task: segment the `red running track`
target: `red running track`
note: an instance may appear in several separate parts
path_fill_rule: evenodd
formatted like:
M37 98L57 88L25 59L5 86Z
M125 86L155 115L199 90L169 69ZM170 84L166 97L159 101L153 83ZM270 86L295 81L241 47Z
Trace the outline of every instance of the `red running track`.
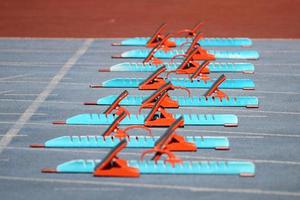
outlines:
M168 23L169 31L174 31L183 28L190 27L201 20L205 20L206 24L202 31L208 36L244 36L256 38L300 38L300 0L254 0L250 1L242 0L143 0L107 0L103 1L99 0L25 0L4 0L0 2L0 36L17 37L116 37L143 36L151 34L157 26L164 22Z

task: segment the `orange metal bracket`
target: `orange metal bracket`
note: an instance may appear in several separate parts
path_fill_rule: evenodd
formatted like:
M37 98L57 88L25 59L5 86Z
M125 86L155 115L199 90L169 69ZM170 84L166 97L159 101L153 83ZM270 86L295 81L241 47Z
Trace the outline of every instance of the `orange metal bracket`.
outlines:
M204 95L206 97L212 96L215 97L219 98L221 100L224 98L229 99L228 95L222 91L218 89L219 85L226 80L226 76L224 74L220 76L208 90Z
M169 126L176 120L171 113L168 113L161 104L167 96L167 92L163 92L161 96L157 99L157 101L152 109L148 115L145 119L144 125L150 127L162 127ZM183 124L182 125L183 127Z
M168 51L169 49L169 47L174 47L177 45L174 42L170 41L169 40L170 37L174 35L171 34L167 34L161 41L157 43L149 53L145 59L143 60L143 64L148 63L155 64L153 65L163 64L163 62L159 59L155 57L154 58L154 54L158 51L156 50L163 49L164 51Z
M142 90L155 90L157 89L166 83L166 82L163 77L159 77L159 75L166 71L166 67L164 66L163 66L159 68L154 72L146 79L141 83L140 82L139 89Z
M164 36L162 33L166 26L166 23L163 23L155 32L151 37L147 43L146 46L149 47L154 47L167 37L168 36ZM180 30L173 34L172 35L176 36L183 35L187 35L184 37L195 37L198 30L205 24L202 22L197 23L192 29L184 29ZM164 41L164 45L165 45L168 47L176 47L176 43L174 42L169 40L169 38L168 38Z
M196 151L197 149L196 145L192 143L188 142L186 142L182 136L175 134L175 130L184 123L183 121L183 117L181 117L176 120L160 138L156 141L155 145L152 149L144 151L141 156L141 160L143 160L146 154L153 153L154 153L154 155L151 159L157 162L162 156L162 155L166 154L168 157L165 161L170 163L174 165L176 163L180 163L182 162L180 158L176 157L171 151Z
M204 80L206 82L207 80L211 80L211 78L205 74L208 74L209 72L208 66L210 62L206 60L207 61L202 62L200 66L198 66L193 74L189 77L191 81L192 81L198 77L202 80Z
M176 89L180 89L185 90L188 94L189 97L191 93L189 89L181 87L178 87L173 85L169 82L163 85L150 96L142 102L140 109L145 108L152 108L156 102L158 98L162 95L163 92L168 92L168 91ZM161 104L164 108L177 108L179 107L178 102L174 100L167 94Z
M126 90L122 92L116 99L104 112L104 114L111 114L114 110L117 111L113 114L119 115L124 112L129 115L130 114L127 109L124 109L126 108L120 106L119 104L127 95L128 97L128 91Z
M184 29L180 30L175 34L177 35L186 34L186 37L192 37L196 36L196 34L198 31L204 24L203 22L201 22L197 23L192 29Z
M182 163L182 160L176 156L171 151L167 150L158 149L152 148L154 149L150 149L143 152L141 156L141 160L144 160L144 156L145 158L146 154L155 153L152 159L153 160L156 162L165 154L169 158L165 159L165 162L168 162L172 164L173 165L175 165L177 163Z
M119 128L118 126L119 124L126 116L127 115L126 112L124 112L120 114L106 130L102 135L103 136L108 136L112 134L113 132L114 134L114 136L119 138L123 138L128 136L125 131Z
M192 56L194 60L207 60L212 61L210 60L215 60L215 56L212 54L210 54L206 51L208 50L203 49L200 45L195 45L197 46L192 47L196 49L194 53L193 51L193 56ZM186 53L188 54L194 50L195 49L191 49L189 52L189 49Z
M210 73L208 66L210 61L206 60L200 64L198 63L200 62L195 61L193 57L198 51L197 47L196 49L195 47L194 50L189 53L184 60L176 70L170 71L166 74L166 78L168 78L170 74L174 73L179 74L192 74L196 72L198 69L198 73L197 76L199 76L201 74L206 74Z
M198 33L196 34L195 34L193 39L192 41L188 41L183 43L179 46L179 48L183 48L185 45L189 44L189 48L188 48L187 52L190 52L194 46L195 48L196 44L197 46L201 46L200 45L199 41L204 38L204 34L202 33Z
M155 144L155 147L153 148L163 149L171 151L196 151L197 149L196 145L194 143L186 142L184 138L184 137L175 133L176 129L183 125L184 124L184 120L182 116L181 116L173 123Z
M152 132L149 128L142 125L134 125L126 127L124 130L118 127L119 123L128 115L124 112L120 114L107 129L102 135L103 136L110 136L113 132L113 136L117 137L118 138L122 138L129 137L128 133L127 132L132 129L136 129L138 128L146 130L150 136L152 136Z
M150 63L156 65L163 64L162 60L159 59L154 57L154 55L161 46L162 43L161 42L157 44L149 53L147 57L143 60L143 64Z
M108 153L106 157L95 167L93 175L95 176L99 176L120 177L139 177L140 175L139 171L138 169L133 167L129 167L127 161L123 159L117 158L117 154L124 149L127 145L127 141L124 139Z
M146 45L147 47L151 47L152 48L157 46L158 45L160 46L157 48L161 49L161 48L165 50L165 51L169 50L169 47L176 47L176 43L172 41L168 40L173 36L175 35L172 34L167 34L166 36L153 43L149 43L149 41Z

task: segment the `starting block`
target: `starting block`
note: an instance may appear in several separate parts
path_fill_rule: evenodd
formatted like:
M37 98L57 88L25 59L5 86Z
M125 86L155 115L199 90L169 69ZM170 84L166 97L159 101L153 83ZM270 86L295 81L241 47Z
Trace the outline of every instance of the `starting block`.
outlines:
M164 63L160 60L156 58L156 59L150 57L150 59L146 58L143 63L121 63L113 66L107 69L99 69L99 72L122 71L148 72L156 71L156 70L164 65L166 67L166 71L170 72L174 72L178 74L192 74L199 70L199 73L208 74L208 73L233 72L254 73L254 65L250 63L212 63L208 60L203 61L201 64L194 59L194 55L198 52L196 48L189 53L181 63L173 63L174 59L169 63Z
M146 127L142 126L129 126L124 129L119 128L119 123L126 117L126 113L124 112L115 119L114 121L103 134L98 136L94 135L84 136L63 136L52 139L47 141L43 144L32 144L31 147L36 148L108 148L115 147L121 140L126 139L127 143L127 148L152 148L155 146L155 142L160 138L157 136L153 136L150 129ZM167 148L171 151L194 151L198 148L203 149L229 150L229 140L225 137L196 136L183 136L179 135L176 130L183 122L183 118L179 117L166 131L165 134L172 132L176 132L173 136L173 138L169 143ZM137 128L141 128L146 130L150 134L147 136L130 136L127 132L132 129L136 129Z
M212 79L204 74L200 74L201 70L197 70L188 78L164 78L160 75L167 70L165 66L162 66L152 73L149 77L145 79L141 78L116 78L105 81L100 85L90 85L91 88L138 88L141 90L156 90L160 87L170 81L175 87L196 88L200 88L209 89L214 83L217 79ZM254 82L250 79L227 79L221 83L218 87L221 89L240 89L251 90L255 88ZM200 76L200 78L197 77Z
M156 71L159 67L165 66L167 70L165 71L173 71L177 69L181 64L180 62L168 63L159 64L155 65L150 63L136 63L124 62L112 66L108 68L103 68L99 69L99 72L152 72ZM255 69L254 65L250 63L223 63L213 62L215 63L210 62L207 67L210 72L213 73L241 73L239 72L246 73L254 73Z
M172 114L166 111L163 106L162 103L167 96L167 94L165 91L158 99L151 111L148 115L138 114L133 115L128 112L124 107L120 106L120 102L127 96L128 96L128 92L125 90L107 109L103 114L80 114L67 119L66 121L61 121L53 122L53 124L57 124L78 125L109 125L124 111L127 115L120 123L120 125L144 125L150 127L163 127L170 126L175 120L181 116L183 116L184 121L184 125L197 126L219 126L232 127L238 125L238 120L236 115L226 114L218 114L214 115L210 114Z
M191 107L237 107L258 108L258 98L253 96L237 96L233 97L231 96L227 96L223 91L221 97L220 94L219 86L225 79L225 75L221 75L213 84L206 94L202 96L168 96L163 103L165 108ZM151 95L149 96L129 96L125 97L121 102L120 100L120 105L125 106L140 106L144 107L146 105L152 107L154 103L157 99L163 92L172 90L177 89L169 82L162 86ZM119 97L115 95L110 95L98 99L97 102L93 102L85 103L87 105L110 105Z
M183 161L168 150L166 149L166 145L170 140L172 134L168 134L157 141L154 148L144 152L142 155L141 160L127 160L119 158L117 154L123 150L127 146L127 141L123 140L116 146L101 160L72 160L61 164L54 168L46 168L42 169L42 173L91 173L95 176L112 177L138 177L142 174L191 174L232 175L239 175L245 177L251 177L255 176L255 167L254 163L245 161ZM150 153L154 153L152 160L144 160L144 155ZM168 159L160 160L162 155L166 155Z
M118 43L113 43L112 46L140 46L153 47L165 38L162 32L163 32L167 24L162 24L155 32L151 37L137 37L125 39ZM207 38L201 37L198 41L199 44L204 47L237 47L242 46L247 47L252 45L252 41L248 38ZM200 28L204 24L200 23L191 29L187 29L181 30L175 33L165 42L168 47L177 47L191 42ZM185 37L180 37L178 36L185 35Z
M253 50L237 50L233 51L211 50L207 50L203 48L197 43L199 36L198 34L191 44L189 48L173 49L170 50L167 46L164 45L164 40L163 40L151 50L152 49L139 49L127 51L119 55L115 55L111 58L139 58L144 59L144 63L150 61L151 59L153 63L157 64L161 64L163 62L159 59L174 59L180 57L184 57L188 55L194 50L193 60L205 60L228 59L253 59L255 60L259 58L258 52Z

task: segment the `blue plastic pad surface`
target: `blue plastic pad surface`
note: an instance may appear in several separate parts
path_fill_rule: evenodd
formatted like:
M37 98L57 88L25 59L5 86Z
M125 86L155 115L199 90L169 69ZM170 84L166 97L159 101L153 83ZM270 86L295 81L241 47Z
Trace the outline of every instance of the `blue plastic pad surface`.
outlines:
M119 88L136 88L146 79L140 78L115 78L102 82L102 87ZM171 78L165 80L170 80L173 85L176 86L184 87L189 88L210 88L213 84L216 79L208 80L206 81L198 79L192 81L186 78ZM224 81L224 82L220 84L219 88L222 89L253 89L256 87L255 86L254 82L250 79L228 79Z
M218 114L214 115L210 114L184 114L184 125L199 126L233 126L238 124L238 119L236 115L226 114ZM69 118L66 120L66 124L71 125L109 125L115 120L116 116L111 114L105 115L107 114L80 114ZM145 115L131 115L125 117L120 123L120 125L143 125L146 117ZM177 118L183 115L177 114L173 116Z
M197 96L190 96L192 97L184 96L171 96L171 99L176 100L181 107L258 107L258 98L256 97L245 96L233 97L229 97L228 99L224 98L221 100L218 98L211 97ZM131 106L138 106L142 105L142 102L149 96L126 96L120 103L120 105ZM97 102L98 105L110 105L115 101L118 96L114 95L108 95L110 96L103 97L98 99Z
M198 41L201 46L208 47L214 47L212 46L221 47L234 47L245 46L249 46L253 45L251 39L247 38L204 38ZM146 46L147 42L149 41L150 37L135 37L133 38L128 38L121 41L120 44L124 46ZM191 38L184 38L174 37L169 40L175 42L177 46L179 46L183 44L183 43L190 42L194 39Z
M223 50L208 50L207 52L210 54L214 55L216 59L258 59L260 54L256 51L252 50L233 50L229 51ZM124 52L121 55L122 58L146 58L150 52L152 50L150 49L134 49L136 50L132 50ZM154 56L158 58L165 59L170 59L176 55L180 55L185 54L186 50L184 49L176 49L168 51L160 50L159 50L155 52Z
M118 138L113 136L102 136L63 136L59 137L49 140L44 144L46 148L68 148L66 147L74 148L72 147L81 148L110 148L116 146L122 140ZM185 136L185 141L193 143L198 147L196 148L212 149L220 147L229 147L229 142L227 137L221 137L199 136ZM129 136L129 138L126 138L127 142L127 148L152 148L159 137L157 136L152 137L150 136Z
M112 66L110 67L110 71L123 71L144 72L153 72L163 65L165 65L167 70L167 71L171 71L175 70L179 67L181 63L178 62L174 63L166 63L157 65L153 65L148 63L145 64L141 63L134 63L124 62ZM215 72L217 73L234 72L253 73L255 69L254 65L251 63L224 63L213 62L209 63L208 68L212 73Z
M240 161L184 161L181 163L176 163L174 166L169 163L165 163L164 161L158 161L157 163L153 161L147 161L129 160L128 165L132 167L138 168L141 174L229 174L236 175L243 174L255 174L255 166L252 162ZM73 161L66 162L57 166L55 170L59 173L93 173L95 166L102 160L71 160Z

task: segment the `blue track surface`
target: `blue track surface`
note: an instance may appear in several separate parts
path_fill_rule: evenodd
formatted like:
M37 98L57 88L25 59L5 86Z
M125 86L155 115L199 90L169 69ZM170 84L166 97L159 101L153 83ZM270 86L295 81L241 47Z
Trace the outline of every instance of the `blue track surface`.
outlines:
M190 199L228 199L232 200L247 199L300 199L300 193L300 133L300 105L299 101L300 89L300 40L254 40L253 49L259 51L261 58L257 61L251 61L255 66L255 74L227 74L227 78L246 78L253 79L256 87L255 91L225 90L231 96L258 96L260 104L260 109L232 108L182 108L176 113L227 114L236 114L239 118L239 127L234 128L214 127L187 127L179 131L183 135L227 136L229 140L231 149L227 151L217 151L210 149L200 150L194 153L177 153L183 160L245 160L254 161L257 175L253 178L241 178L237 176L185 175L144 175L137 179L95 178L88 174L43 174L39 171L45 167L54 167L61 163L76 159L102 159L110 149L34 149L27 147L33 143L42 143L50 139L64 135L96 135L103 132L108 126L55 126L50 123L81 113L95 113L104 111L105 107L85 106L81 103L108 95L117 95L124 89L90 89L87 85L118 77L147 77L150 73L126 72L97 73L98 69L129 61L125 59L112 60L110 56L132 49L132 47L110 47L111 42L118 42L118 39L98 39L90 41L83 39L11 39L1 38L0 43L0 144L0 199L41 199L45 200L70 199L76 200L89 199L117 199L130 200L171 199L175 200ZM139 149L126 149L119 156L131 160L137 160L141 154ZM130 95L146 95L150 92L128 89ZM192 95L204 94L204 89L192 89ZM161 134L166 129L157 129L155 135ZM128 107L131 112L136 113L136 107ZM217 48L221 50L231 50L236 48ZM173 95L180 95L180 92L174 91ZM145 133L136 131L139 136ZM213 79L220 75L213 75Z

